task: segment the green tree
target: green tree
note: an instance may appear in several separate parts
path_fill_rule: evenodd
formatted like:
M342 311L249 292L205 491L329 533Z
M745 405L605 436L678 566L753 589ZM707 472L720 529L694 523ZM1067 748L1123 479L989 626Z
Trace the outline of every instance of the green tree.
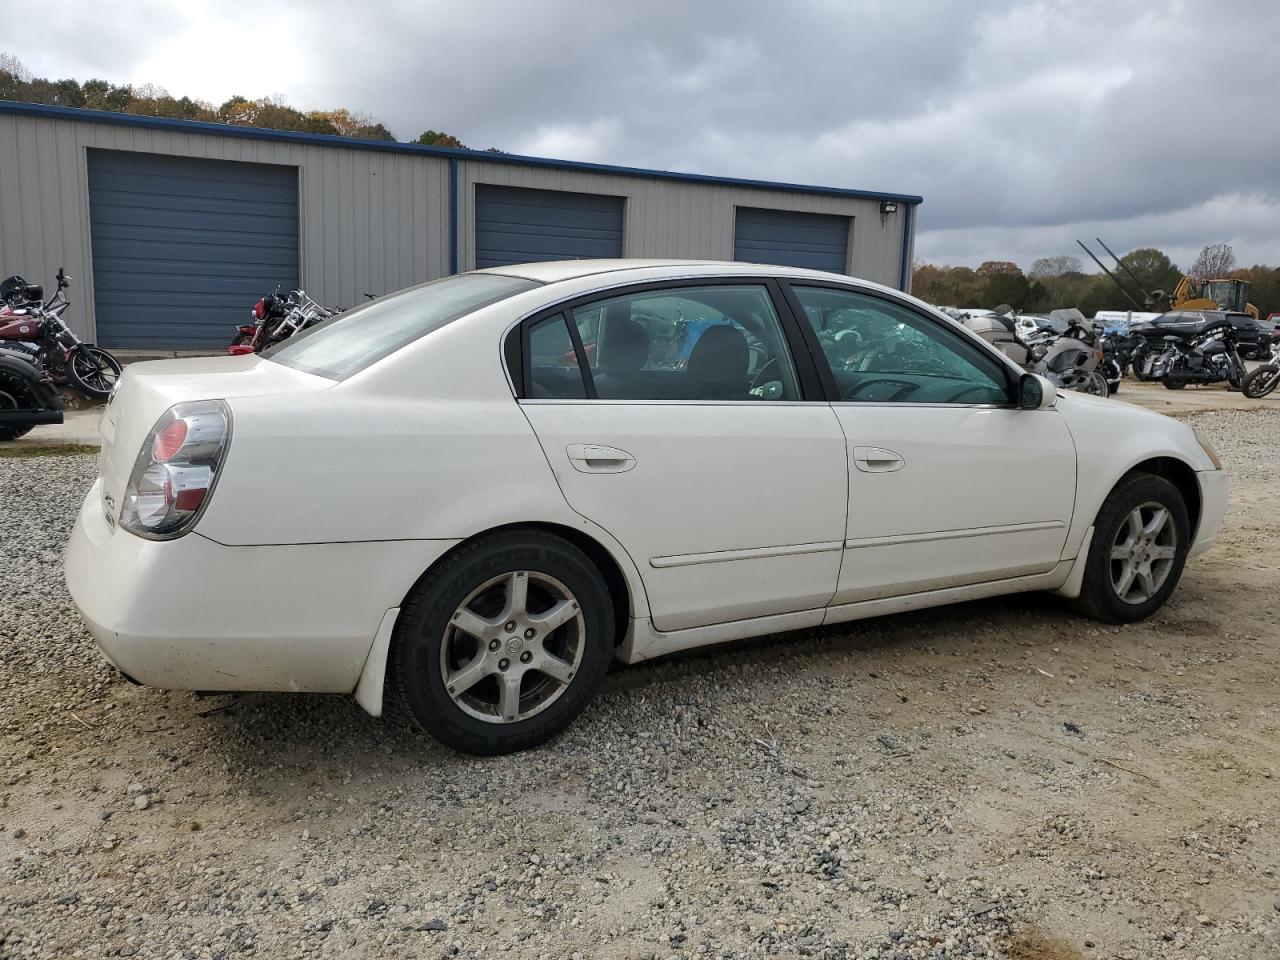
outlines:
M1039 258L1033 262L1028 274L1030 278L1041 280L1060 277L1069 273L1082 274L1082 264L1078 257L1067 255L1059 255L1057 256Z
M1183 276L1182 271L1160 250L1153 248L1138 248L1122 256L1121 260L1138 278L1145 290L1149 292L1159 291L1167 295L1171 294ZM1122 279L1130 279L1120 271Z
M433 130L427 130L412 142L416 144L432 146L448 147L466 149L466 145L456 137L450 134Z
M104 80L93 79L80 83L73 79L53 81L32 76L16 56L0 52L0 99L122 112L139 115L215 122L291 131L322 133L359 138L394 141L394 134L372 116L340 108L329 111L301 112L277 97L251 99L237 95L217 107L204 101L185 96L175 97L159 86L148 84L131 87L115 86Z

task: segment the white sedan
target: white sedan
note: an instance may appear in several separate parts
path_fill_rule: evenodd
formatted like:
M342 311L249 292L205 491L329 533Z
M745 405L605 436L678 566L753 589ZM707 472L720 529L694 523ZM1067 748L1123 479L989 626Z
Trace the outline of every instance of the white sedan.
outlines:
M821 272L743 264L640 261L581 261L513 266L454 276L387 296L326 322L262 355L130 364L102 420L101 474L85 500L65 555L69 590L107 659L132 680L167 688L351 693L374 716L396 695L431 734L463 752L494 753L530 747L561 731L590 701L613 658L630 663L705 644L1020 591L1055 590L1088 615L1113 624L1146 618L1170 597L1187 559L1209 549L1221 526L1228 482L1212 449L1184 423L1112 401L1060 394L933 309L892 289Z

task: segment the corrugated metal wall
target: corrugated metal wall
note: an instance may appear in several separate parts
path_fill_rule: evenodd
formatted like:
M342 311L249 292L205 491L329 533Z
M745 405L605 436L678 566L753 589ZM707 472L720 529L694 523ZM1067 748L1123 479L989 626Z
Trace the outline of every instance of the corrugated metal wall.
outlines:
M655 180L623 175L613 175L466 160L459 163L459 270L466 270L474 267L474 200L476 183L605 194L627 198L624 256L731 260L734 255L735 210L736 206L844 215L853 218L849 274L896 287L899 282L905 204L881 221L879 201L856 198L710 184Z
M385 293L449 273L449 161L438 158L116 126L111 124L0 114L0 272L22 272L28 279L49 285L60 264L75 280L68 320L81 336L92 337L93 283L88 214L87 147L298 166L300 186L301 282L320 303L360 303L365 292Z
M301 282L321 303L356 304L366 291L379 294L448 274L450 266L450 160L444 157L278 141L0 112L0 272L21 272L34 282L49 283L60 264L76 279L69 321L83 336L92 337L93 290L88 209L86 152L90 147L298 166L300 189ZM474 199L476 182L626 197L625 257L733 259L735 206L836 214L853 218L848 273L892 286L900 285L905 205L881 221L879 200L514 164L466 158L457 160L457 202L458 270L474 268Z

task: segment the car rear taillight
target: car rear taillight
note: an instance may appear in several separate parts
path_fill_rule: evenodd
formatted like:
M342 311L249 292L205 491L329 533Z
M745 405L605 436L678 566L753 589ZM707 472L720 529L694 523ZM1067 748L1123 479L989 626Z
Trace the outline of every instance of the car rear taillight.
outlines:
M182 402L170 408L153 428L143 444L126 488L120 514L120 525L134 534L152 539L171 539L189 532L207 503L231 437L231 412L224 400Z

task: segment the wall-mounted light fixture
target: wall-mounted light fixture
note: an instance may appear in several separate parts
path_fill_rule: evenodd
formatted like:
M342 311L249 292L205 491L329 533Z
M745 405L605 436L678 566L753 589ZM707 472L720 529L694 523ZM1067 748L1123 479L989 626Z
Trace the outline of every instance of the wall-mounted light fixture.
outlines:
M880 213L882 224L886 222L888 216L897 212L898 208L897 202L893 201L883 201L880 206Z

